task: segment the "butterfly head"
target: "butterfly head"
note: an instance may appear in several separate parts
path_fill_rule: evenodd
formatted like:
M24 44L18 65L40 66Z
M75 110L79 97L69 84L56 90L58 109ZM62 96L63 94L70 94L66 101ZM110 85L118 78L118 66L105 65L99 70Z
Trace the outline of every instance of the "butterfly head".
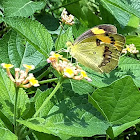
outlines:
M70 52L72 47L74 46L72 42L68 41L69 42L66 42L68 52Z

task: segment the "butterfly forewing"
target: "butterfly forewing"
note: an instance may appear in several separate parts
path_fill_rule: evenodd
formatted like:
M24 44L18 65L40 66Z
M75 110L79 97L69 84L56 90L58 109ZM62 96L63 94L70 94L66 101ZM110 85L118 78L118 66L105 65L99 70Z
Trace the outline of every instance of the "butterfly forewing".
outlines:
M111 25L103 24L104 25L99 25L92 28L87 31L81 35L75 40L75 44L82 41L86 38L88 38L92 36L99 35L99 32L97 31L101 31L100 35L101 34L109 34L107 33L117 34L117 28L115 26Z

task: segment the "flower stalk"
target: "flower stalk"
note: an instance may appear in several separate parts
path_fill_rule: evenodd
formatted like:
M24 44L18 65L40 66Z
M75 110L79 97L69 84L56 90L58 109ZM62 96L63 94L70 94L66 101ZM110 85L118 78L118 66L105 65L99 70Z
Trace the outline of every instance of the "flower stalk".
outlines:
M40 81L39 84L41 84L50 83L58 80L58 78L52 78L54 79L49 79Z
M61 27L58 37L55 47L56 50L58 50L58 45L60 38L61 35L63 30L63 24L60 23L60 27Z
M38 115L41 111L47 104L57 91L60 87L62 84L62 79L60 79L57 84L53 91L51 93L46 99L41 106L34 115L33 117L37 117Z
M19 88L18 86L17 88L15 84L15 91L16 95L15 93L15 98L14 111L14 132L17 136L17 124L16 120L17 116L17 106L18 96Z

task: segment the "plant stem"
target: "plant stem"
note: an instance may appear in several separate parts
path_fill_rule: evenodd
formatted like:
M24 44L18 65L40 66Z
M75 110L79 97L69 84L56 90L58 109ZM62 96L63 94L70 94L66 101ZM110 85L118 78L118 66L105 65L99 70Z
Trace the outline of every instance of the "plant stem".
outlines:
M106 140L108 140L108 138L109 138L107 134L106 135Z
M54 79L43 80L38 83L43 84L53 82L58 80L58 78L52 78Z
M30 130L24 133L22 134L24 135L21 135L20 139L23 139L24 138L32 132L34 131L31 129Z
M55 50L58 51L58 45L60 38L61 32L62 34L63 26L65 24L61 23L63 24L60 23L61 28L60 32L58 36L58 39L56 41Z
M79 2L81 0L79 0L65 4L62 5L54 9L47 10L49 11L47 12L51 12L59 9L63 7L65 7L72 4Z
M54 95L61 85L62 84L62 80L60 79L57 84L56 86L52 92L46 99L41 106L34 115L33 117L37 117L37 116L40 112L47 104Z
M15 99L14 112L14 133L17 134L17 125L16 121L17 109L17 104L18 94L19 88L18 86L17 88L15 84L15 90L16 94L15 95Z
M50 67L45 71L44 71L42 74L35 79L40 80L47 75L48 75L51 69Z

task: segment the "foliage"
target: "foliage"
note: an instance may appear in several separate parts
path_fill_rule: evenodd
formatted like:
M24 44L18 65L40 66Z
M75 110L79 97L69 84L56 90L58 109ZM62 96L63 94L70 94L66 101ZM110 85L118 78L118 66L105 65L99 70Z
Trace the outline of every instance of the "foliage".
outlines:
M106 139L125 139L126 137L138 139L138 135L140 132L140 110L139 112L140 104L140 54L133 54L129 53L121 55L119 62L118 67L113 70L109 73L98 73L86 67L79 64L82 68L92 80L91 82L84 79L78 80L65 78L50 65L45 61L49 58L51 51L58 51L66 58L75 62L66 51L67 41L73 41L86 30L94 26L101 24L112 24L116 26L119 34L125 35L127 45L134 44L136 49L140 51L140 29L139 25L140 17L140 8L139 1L135 0L51 0L47 1L39 0L0 0L0 63L13 64L17 68L24 70L23 64L33 65L37 68L31 71L39 81L40 87L23 88L19 88L17 97L17 88L13 82L8 77L5 70L0 67L0 135L1 139L10 140L24 139L29 140L60 139L64 140L69 139L69 140L74 139L78 140L83 139L101 139L106 137ZM73 25L63 25L61 18L61 14L64 8L75 17ZM15 71L11 70L12 75L15 75Z

